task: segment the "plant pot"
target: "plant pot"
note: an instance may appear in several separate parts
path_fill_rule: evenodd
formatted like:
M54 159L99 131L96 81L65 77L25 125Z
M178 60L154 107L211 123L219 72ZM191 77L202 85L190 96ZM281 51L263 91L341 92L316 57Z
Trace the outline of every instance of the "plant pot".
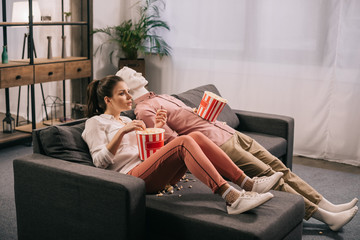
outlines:
M130 60L121 58L120 60L119 58L118 66L119 70L125 66L126 66L133 69L138 72L142 73L142 74L145 78L145 61L144 59Z

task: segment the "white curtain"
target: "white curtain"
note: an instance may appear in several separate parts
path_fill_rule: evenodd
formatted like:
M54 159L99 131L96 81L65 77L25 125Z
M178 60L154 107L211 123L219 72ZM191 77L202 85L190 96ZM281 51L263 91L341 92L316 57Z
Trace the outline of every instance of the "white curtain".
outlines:
M213 83L228 100L232 108L286 115L295 118L295 139L294 154L341 162L360 166L360 1L356 0L198 0L182 0L180 1L166 1L165 18L171 26L171 32L164 32L164 36L173 48L172 57L160 60L150 57L148 63L152 68L147 77L153 82L153 89L165 93L176 93L204 84Z

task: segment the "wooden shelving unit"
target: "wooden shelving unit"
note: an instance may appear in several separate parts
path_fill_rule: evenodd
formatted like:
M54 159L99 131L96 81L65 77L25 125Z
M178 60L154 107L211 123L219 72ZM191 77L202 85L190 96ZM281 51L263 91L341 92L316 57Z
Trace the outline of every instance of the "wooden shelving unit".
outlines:
M39 64L43 64L61 62L70 62L74 61L87 60L87 57L69 57L63 58L59 57L55 57L51 59L43 58L34 58L34 65ZM12 67L19 66L25 66L29 65L30 61L29 59L21 59L17 60L10 60L9 63L6 64L0 63L0 68Z
M35 106L35 90L34 85L55 81L63 81L63 107L64 117L66 120L65 89L65 79L76 79L87 78L89 83L92 75L91 39L90 41L91 18L90 9L92 4L92 0L87 0L79 2L75 0L70 0L70 5L80 4L72 9L76 9L78 17L73 21L68 22L64 20L64 4L63 0L57 0L61 2L61 9L62 21L51 22L33 22L32 17L29 17L29 22L11 22L7 21L6 12L6 0L2 0L2 22L0 22L0 26L3 32L3 43L7 46L7 29L12 27L23 26L29 29L28 45L30 54L28 59L10 59L7 64L0 63L0 88L5 90L5 101L1 101L1 105L5 102L6 106L6 116L10 116L9 99L9 87L30 86L31 98L31 125L30 130L43 126L42 120L37 122L35 108L41 106ZM80 42L79 46L83 49L81 52L82 56L55 57L51 59L41 58L35 58L33 51L33 26L41 27L44 26L60 26L62 30L62 36L64 36L64 27L80 26L81 28L79 40L72 39L72 43L76 41ZM1 128L0 139L0 145L5 142L17 140L21 138L31 137L29 130L20 132L16 131L12 133L3 133ZM32 16L32 0L28 0L29 6L29 16ZM23 128L29 129L29 125ZM2 126L2 117L0 123Z
M66 22L62 22L58 21L60 22L33 22L32 26L42 26L59 25L87 25L87 22L82 21ZM30 23L20 22L0 22L0 26L28 26L29 24Z

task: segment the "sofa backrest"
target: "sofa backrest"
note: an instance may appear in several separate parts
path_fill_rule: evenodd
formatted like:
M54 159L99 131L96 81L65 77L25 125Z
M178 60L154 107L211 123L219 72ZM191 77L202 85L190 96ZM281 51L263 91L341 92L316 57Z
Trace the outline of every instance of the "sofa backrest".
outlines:
M33 130L33 149L34 153L38 153L68 161L93 166L92 159L86 142L82 139L81 135L85 127L86 118L81 119L65 123L60 125ZM198 107L202 98L204 91L209 91L221 96L217 88L214 85L210 84L195 88L179 94L174 94L173 96L181 100L187 105L191 107ZM239 121L235 113L231 109L229 105L227 104L220 114L217 120L226 122L231 127L235 128L239 125ZM121 114L135 120L135 115L133 110L129 110Z
M205 91L209 91L221 96L221 95L217 88L212 84L208 84L208 85L199 86L199 87L192 89L189 90L185 92L177 94L173 94L172 96L176 97L187 105L193 108L195 107L198 108L202 98ZM231 127L235 129L237 128L239 124L239 120L235 113L234 113L228 103L226 105L218 117L217 120L225 122Z

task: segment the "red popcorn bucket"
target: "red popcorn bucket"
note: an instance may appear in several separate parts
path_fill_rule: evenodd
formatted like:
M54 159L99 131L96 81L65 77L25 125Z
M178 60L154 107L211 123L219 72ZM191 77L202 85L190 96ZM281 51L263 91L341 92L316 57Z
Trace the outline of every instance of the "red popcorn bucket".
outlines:
M160 128L147 128L146 130L138 131L136 131L137 140L139 152L139 155L141 160L146 160L150 155L154 153L163 146L164 146L164 134L165 130Z
M223 109L227 103L227 100L211 92L207 91L205 91L202 99L197 112L200 117L211 122L214 122Z

